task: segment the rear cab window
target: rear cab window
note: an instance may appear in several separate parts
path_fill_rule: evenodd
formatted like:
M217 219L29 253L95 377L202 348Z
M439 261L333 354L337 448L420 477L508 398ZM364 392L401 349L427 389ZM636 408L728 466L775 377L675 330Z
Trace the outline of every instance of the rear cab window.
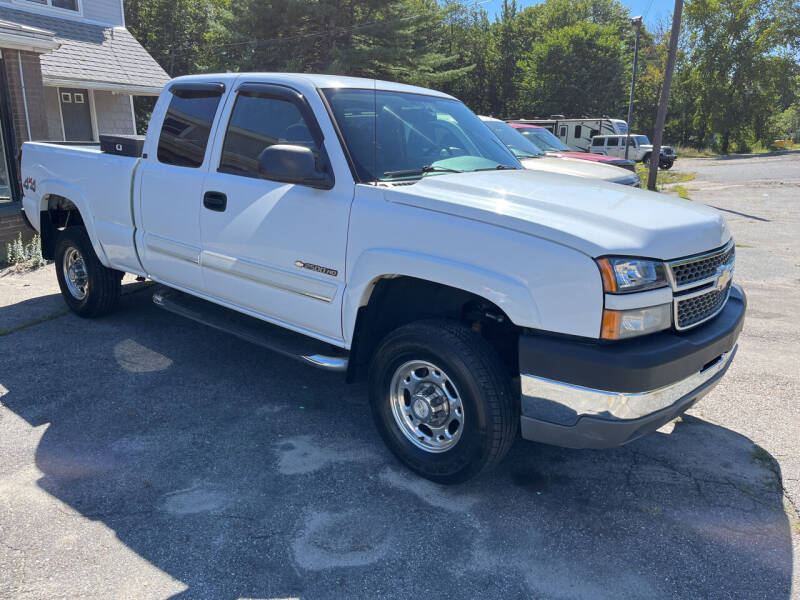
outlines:
M165 164L198 169L203 163L211 130L225 87L221 84L195 83L197 84L177 84L171 87L170 91L173 95L162 125L157 152L158 161Z

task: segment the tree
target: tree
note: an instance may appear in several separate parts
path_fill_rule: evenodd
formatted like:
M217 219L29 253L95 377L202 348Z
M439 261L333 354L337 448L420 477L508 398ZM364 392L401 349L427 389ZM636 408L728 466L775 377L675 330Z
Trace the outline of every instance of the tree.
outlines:
M700 145L707 142L713 134L718 134L720 151L727 154L733 141L741 150L754 140L769 141L767 124L770 116L786 108L779 103L779 98L786 102L787 89L780 89L792 71L798 72L789 52L799 44L791 24L796 22L800 4L797 0L695 0L686 6L686 25L688 33L689 80L698 93L693 109L694 125Z
M573 116L606 114L615 115L624 114L626 102L627 58L615 27L588 22L582 22L546 33L541 41L534 44L532 49L520 65L525 74L523 78L520 105L526 114L548 115L554 113Z

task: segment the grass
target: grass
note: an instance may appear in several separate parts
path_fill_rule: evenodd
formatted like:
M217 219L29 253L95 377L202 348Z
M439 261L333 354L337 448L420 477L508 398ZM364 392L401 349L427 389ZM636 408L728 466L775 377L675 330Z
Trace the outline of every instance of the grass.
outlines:
M685 187L676 184L669 190L676 193L681 198L687 200L691 199L689 195L688 191Z
M45 323L68 314L69 310L67 309L63 309L48 315L35 319L31 321L15 327L3 329L0 329L0 337L6 336L13 333L24 330L39 324Z
M670 171L659 170L656 182L656 189L661 191L662 186L669 185L674 186L667 190L662 190L677 192L680 197L686 199L690 199L687 188L674 184L695 180L695 174L669 170ZM650 170L641 163L635 165L643 188L647 188L647 182L649 171Z
M778 142L765 145L761 142L756 142L749 147L737 148L731 149L730 154L740 153L747 154L760 154L783 150L796 150L800 149L800 144L789 141L775 141ZM674 146L675 151L680 158L703 158L721 156L724 155L710 147L696 148L689 146Z
M717 156L720 154L709 147L697 148L686 146L675 146L674 149L679 158L700 158Z

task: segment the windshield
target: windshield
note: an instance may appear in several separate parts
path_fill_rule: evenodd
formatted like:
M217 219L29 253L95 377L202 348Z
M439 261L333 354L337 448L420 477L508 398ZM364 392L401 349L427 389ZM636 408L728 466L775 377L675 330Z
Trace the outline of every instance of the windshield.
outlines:
M523 136L516 130L505 122L499 121L484 121L485 125L509 148L518 159L533 158L543 156L544 152L536 145Z
M650 141L646 135L634 135L630 137L635 143L638 146L646 145L650 145Z
M559 139L546 129L542 129L526 127L515 130L544 151L569 151L568 147L562 143Z
M522 168L514 157L464 104L454 99L412 93L347 88L323 90L361 182L408 180L441 173L503 168Z

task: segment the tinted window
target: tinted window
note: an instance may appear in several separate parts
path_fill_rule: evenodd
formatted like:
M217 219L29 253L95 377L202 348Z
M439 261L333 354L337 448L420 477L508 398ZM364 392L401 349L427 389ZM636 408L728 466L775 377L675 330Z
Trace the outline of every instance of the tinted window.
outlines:
M607 146L611 147L615 147L618 146L619 138L615 137L609 137L607 142Z
M217 93L195 92L186 92L179 96L173 96L162 127L158 148L158 160L163 163L194 168L202 165L211 128L221 96Z
M524 136L518 131L506 123L501 121L485 121L485 123L512 152L518 158L530 158L540 156L544 153L535 143Z
M569 148L565 145L555 136L549 131L545 129L535 128L522 128L516 130L527 139L531 141L538 147L546 151L569 151Z
M592 146L603 146L604 144L605 138L594 138L592 142Z
M239 94L233 109L226 133L219 170L223 172L252 177L259 177L259 160L263 151L270 146L277 144L301 145L310 149L318 156L319 150L305 121L297 106L288 101L260 96Z
M574 137L577 138L581 138L582 128L580 125L576 125L574 129Z
M561 126L559 132L559 136L563 138L567 136L567 127L565 126Z

